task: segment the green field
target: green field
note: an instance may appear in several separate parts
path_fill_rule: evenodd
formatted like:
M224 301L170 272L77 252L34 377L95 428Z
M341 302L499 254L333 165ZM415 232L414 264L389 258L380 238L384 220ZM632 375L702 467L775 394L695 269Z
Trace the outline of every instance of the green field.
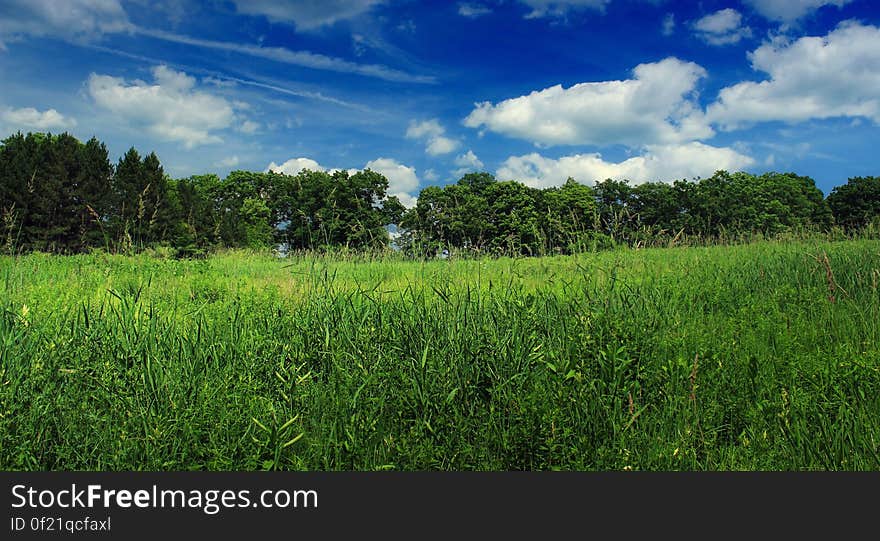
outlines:
M396 258L298 256L284 259L238 251L193 261L98 254L74 256L31 255L0 258L0 467L4 470L377 470L879 470L880 459L880 240L757 243L743 246L626 250L547 258L409 261Z

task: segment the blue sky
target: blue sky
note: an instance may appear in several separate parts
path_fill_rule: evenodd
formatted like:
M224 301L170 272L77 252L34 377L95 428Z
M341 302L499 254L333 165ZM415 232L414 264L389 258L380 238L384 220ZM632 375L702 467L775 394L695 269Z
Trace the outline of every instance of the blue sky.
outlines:
M155 150L171 177L212 172L224 176L231 170L374 169L387 175L393 192L411 206L421 187L450 183L469 171L484 171L539 187L562 184L569 175L588 184L606 178L627 178L635 183L710 176L717 168L753 172L792 171L813 177L825 193L851 176L880 174L880 8L876 0L761 0L680 2L657 0L474 0L466 2L420 2L408 0L65 0L0 0L0 137L19 131L69 131L84 141L93 135L106 142L114 162L132 145L144 154Z

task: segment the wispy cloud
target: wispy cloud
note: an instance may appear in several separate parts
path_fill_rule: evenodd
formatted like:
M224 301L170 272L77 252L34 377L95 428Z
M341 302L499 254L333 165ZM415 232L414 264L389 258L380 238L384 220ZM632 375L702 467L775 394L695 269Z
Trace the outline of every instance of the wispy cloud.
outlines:
M808 15L825 6L831 6L842 7L853 1L851 0L744 0L744 3L749 5L753 8L760 14L770 20L786 23L791 23Z
M297 30L313 30L342 21L360 17L376 6L385 3L385 0L329 0L313 1L291 0L233 0L239 12L247 14L265 16L270 22L289 23L295 24Z
M356 110L367 112L373 111L369 107L340 99L318 92L289 88L275 82L235 76L160 59L96 45L83 45L91 49L144 62L153 65L161 64L176 67L192 73L197 73L207 75L203 78L203 82L219 87L232 87L238 84L263 89L282 94L320 101Z
M222 159L215 163L215 166L222 167L235 167L240 164L240 160L237 155L233 155Z
M675 31L676 24L675 15L672 13L667 13L664 18L662 24L662 34L665 36L671 36Z
M283 94L320 101L348 108L368 112L373 110L368 107L360 104L350 102L325 95L319 92L315 92L291 89L275 84L215 73L214 72L213 77L222 81L232 82L247 86L250 86L264 89Z
M458 4L458 14L468 18L477 18L492 13L492 10L488 7L484 5L475 3L465 3L463 2Z
M518 0L529 7L533 10L525 16L529 18L559 17L564 18L569 12L583 10L594 10L600 12L604 12L606 6L612 0Z
M373 64L360 64L343 59L306 51L296 51L280 47L272 47L202 39L161 30L137 27L133 31L141 35L164 41L211 49L227 51L293 65L315 69L345 73L351 73L396 82L427 84L433 84L437 82L433 76L419 75L412 74L381 65Z

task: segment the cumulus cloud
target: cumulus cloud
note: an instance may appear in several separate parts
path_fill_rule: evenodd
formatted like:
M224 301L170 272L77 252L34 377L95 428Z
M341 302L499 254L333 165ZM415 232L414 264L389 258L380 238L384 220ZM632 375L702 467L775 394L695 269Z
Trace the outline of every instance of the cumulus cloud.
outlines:
M419 180L414 168L398 163L396 160L387 158L380 158L368 162L363 169L370 169L385 176L389 182L389 187L387 191L389 196L397 196L401 203L408 208L415 206L417 198L411 194L418 190Z
M272 172L281 173L289 175L295 175L302 171L307 169L313 171L326 171L326 169L317 162L309 158L299 157L290 159L279 165L272 161L267 167L266 172Z
M50 109L43 111L30 107L16 109L10 108L0 111L0 125L5 131L20 130L36 130L40 131L69 129L76 126L76 122L74 118L66 117L54 109Z
M426 152L432 156L447 154L455 151L461 145L458 141L445 136L445 129L436 118L420 122L411 121L406 133L406 138L424 140L426 144Z
M472 150L468 150L465 154L461 154L455 158L454 163L458 168L453 172L454 176L459 177L466 173L480 170L484 167L483 163Z
M649 146L643 154L617 163L605 161L599 153L569 155L556 159L547 158L535 153L508 158L495 173L499 179L519 180L532 187L542 188L561 185L570 177L589 185L610 178L620 180L627 179L635 184L657 181L669 182L679 179L710 176L719 169L740 170L755 163L753 159L732 149L715 147L698 142L692 142L681 145L665 145Z
M750 28L742 25L742 15L734 9L726 8L706 16L696 21L692 25L698 37L710 44L715 46L734 44L745 38L751 37L752 33Z
M87 82L87 91L97 105L113 113L118 119L136 126L141 126L160 140L182 142L187 149L204 144L223 142L216 132L230 127L236 118L233 107L226 99L196 88L195 78L161 65L153 68L152 72L155 82L151 84L138 80L128 82L121 78L92 73Z
M467 153L457 156L454 162L456 166L465 167L469 167L475 169L479 169L484 166L483 162L480 160L472 150L468 150Z
M466 3L458 3L458 14L468 18L477 18L492 13L492 10L488 7L482 4Z
M383 4L385 0L237 0L233 0L239 13L264 16L272 22L293 23L298 30L311 30L330 25L343 20L352 19L362 15L372 9L375 5Z
M525 18L563 17L572 11L591 9L602 12L611 0L519 0L523 3L530 7L532 11L527 14Z
M0 50L5 42L14 41L25 36L39 37L48 36L56 36L75 41L89 41L98 38L104 34L126 31L131 27L124 9L117 0L66 0L62 2L55 0L6 0L0 4Z
M775 21L786 23L791 23L808 15L824 6L832 6L841 7L851 2L853 0L744 0L744 3L748 4L757 12L766 18Z
M411 121L406 133L406 137L411 138L420 138L439 135L443 134L445 130L439 123L438 119L433 119L421 122Z
M707 118L728 130L752 123L767 121L795 122L836 117L864 117L880 124L880 28L847 21L823 37L803 37L794 41L779 40L764 44L749 55L753 69L769 74L769 78L760 82L742 82L722 89L716 102L707 108Z
M696 97L697 83L708 73L697 64L670 57L658 62L638 65L633 71L633 79L581 83L566 89L559 85L494 104L487 102L479 103L463 122L470 128L484 128L494 132L540 144L554 145L619 144L634 146L675 143L709 137L714 133L705 122Z
M442 136L438 136L430 139L429 140L426 147L426 152L433 156L441 155L450 153L456 150L461 145L458 141Z

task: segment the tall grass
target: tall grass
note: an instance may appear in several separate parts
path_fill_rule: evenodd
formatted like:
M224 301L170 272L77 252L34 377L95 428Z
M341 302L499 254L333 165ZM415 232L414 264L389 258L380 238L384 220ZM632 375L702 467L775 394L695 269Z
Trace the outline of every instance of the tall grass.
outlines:
M407 261L394 258L298 254L282 259L238 251L193 261L99 254L64 257L33 254L0 260L0 466L8 470L261 470L547 470L877 470L880 464L880 241L850 240L614 251L544 258Z

